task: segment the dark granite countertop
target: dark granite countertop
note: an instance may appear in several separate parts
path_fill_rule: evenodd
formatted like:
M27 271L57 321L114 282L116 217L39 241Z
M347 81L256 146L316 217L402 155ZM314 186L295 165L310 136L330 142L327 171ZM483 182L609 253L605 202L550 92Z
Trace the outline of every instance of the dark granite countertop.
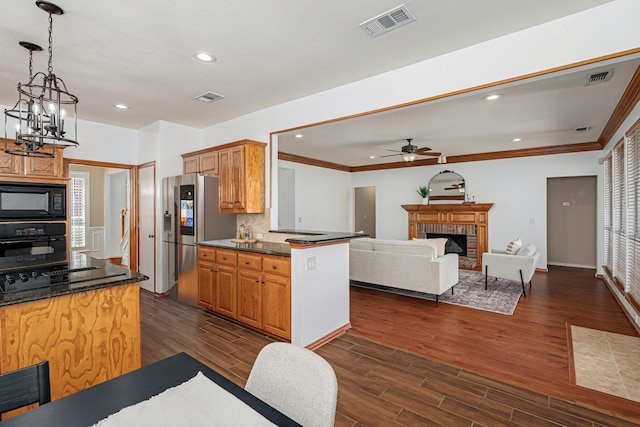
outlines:
M233 243L231 239L203 241L198 243L200 245L239 250L268 254L284 256L291 256L291 250L290 243L306 245L311 245L335 241L348 240L353 238L368 237L369 234L345 232L334 232L303 230L271 230L270 233L290 234L298 236L285 239L285 243L281 243L261 241L254 243Z
M286 243L264 242L260 241L256 243L237 243L231 242L231 239L225 239L223 240L211 240L199 242L198 245L208 246L226 249L230 249L274 255L281 256L291 256L291 247Z
M333 241L346 240L363 237L368 237L369 235L364 233L342 232L316 231L308 230L271 230L272 233L280 233L297 235L300 237L287 238L285 241L289 243L293 243L305 245L310 245L329 242Z
M83 280L65 284L56 284L45 287L8 293L0 292L0 306L4 306L76 293L143 281L150 279L146 275L112 264L107 261L87 256L81 253L73 252L64 257L62 264L59 260L52 264L39 264L37 259L29 267L34 270L44 267L50 267L74 269L87 269L74 274L77 280ZM3 277L6 273L13 273L17 269L8 267L11 260L6 257L1 264L0 273ZM25 266L23 261L19 271L23 271Z

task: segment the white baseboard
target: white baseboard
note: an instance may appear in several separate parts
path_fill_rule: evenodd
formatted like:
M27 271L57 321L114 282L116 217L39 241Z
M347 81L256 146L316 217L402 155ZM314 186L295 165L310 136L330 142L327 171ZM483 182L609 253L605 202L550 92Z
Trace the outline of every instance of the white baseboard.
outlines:
M586 269L596 269L596 265L586 265L567 263L561 263L557 262L547 261L547 264L550 265L565 267L581 268Z

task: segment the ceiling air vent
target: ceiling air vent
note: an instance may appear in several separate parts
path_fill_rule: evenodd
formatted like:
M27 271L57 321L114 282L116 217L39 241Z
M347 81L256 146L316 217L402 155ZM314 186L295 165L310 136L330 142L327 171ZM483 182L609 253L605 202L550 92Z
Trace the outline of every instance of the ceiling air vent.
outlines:
M587 81L586 85L592 85L602 83L610 80L610 79L612 75L612 70L606 70L608 71L604 71L592 74L589 75Z
M205 103L210 103L220 99L224 98L224 96L211 92L207 92L205 93L195 97L194 99Z
M360 27L369 33L373 37L380 35L404 25L415 21L415 18L405 5L402 5L393 9L360 24Z
M590 130L590 127L588 126L580 126L582 127L578 127L574 130L577 132L586 132Z

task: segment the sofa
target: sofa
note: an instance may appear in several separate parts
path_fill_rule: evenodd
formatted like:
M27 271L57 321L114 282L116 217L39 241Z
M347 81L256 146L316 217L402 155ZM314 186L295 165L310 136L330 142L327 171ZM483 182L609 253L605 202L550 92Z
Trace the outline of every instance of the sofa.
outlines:
M436 305L438 304L439 296L458 283L458 254L444 254L444 244L438 245L433 241L425 239L406 240L392 240L365 238L357 238L350 241L350 280L388 287L431 294L436 295Z

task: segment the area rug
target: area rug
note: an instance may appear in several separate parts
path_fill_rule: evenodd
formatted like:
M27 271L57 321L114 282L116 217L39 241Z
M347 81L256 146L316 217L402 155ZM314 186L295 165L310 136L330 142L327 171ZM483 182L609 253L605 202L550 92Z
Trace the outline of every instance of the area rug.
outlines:
M459 270L459 282L454 288L452 296L450 289L439 297L440 302L478 309L512 316L522 293L522 283L501 279L496 279L489 277L488 286L486 291L484 276L481 272L469 270ZM435 301L435 295L383 286L351 281L351 285L365 288L374 289L397 294Z
M634 401L640 403L640 338L636 337L570 325L568 325L567 330L569 349L569 356L572 384Z

